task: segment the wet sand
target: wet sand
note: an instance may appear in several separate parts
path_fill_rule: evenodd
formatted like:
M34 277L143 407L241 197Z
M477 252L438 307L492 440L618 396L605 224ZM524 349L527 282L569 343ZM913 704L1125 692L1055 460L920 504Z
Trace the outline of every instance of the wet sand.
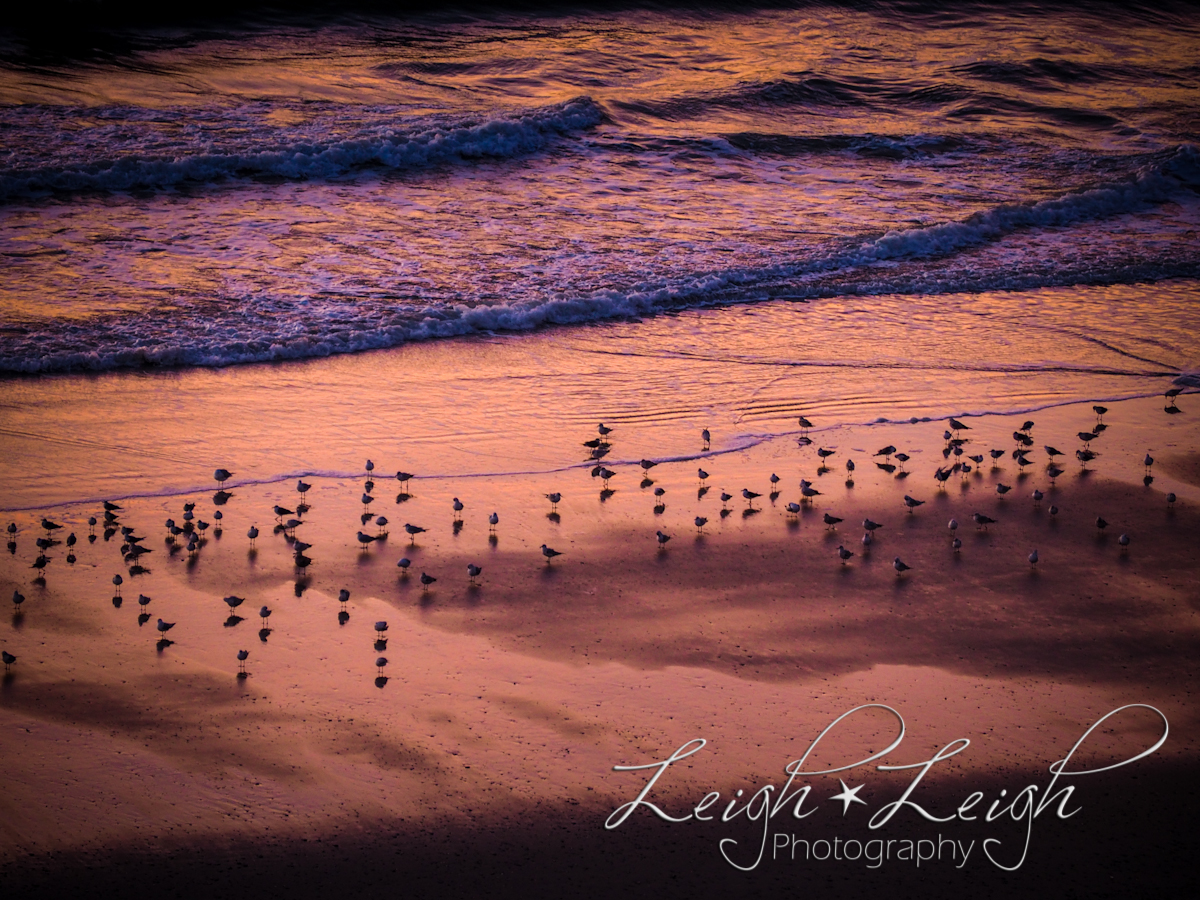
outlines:
M990 897L1050 887L1066 896L1101 896L1140 889L1171 893L1189 869L1182 837L1197 779L1196 660L1200 494L1179 457L1195 462L1196 429L1150 399L1112 405L1101 457L1084 476L1074 459L1053 488L1038 465L1022 475L1011 459L936 490L943 423L842 432L828 471L818 474L814 448L779 439L721 459L709 493L699 498L694 461L656 466L650 476L667 490L660 512L637 467L622 466L606 498L586 471L453 482L421 480L401 500L395 480L377 479L375 509L390 519L388 540L359 550L362 479L316 479L300 534L317 562L297 582L286 536L271 532L271 505L295 502L291 483L234 488L221 537L210 536L194 561L163 543L162 520L194 498L200 518L211 519L211 494L124 501L121 519L149 537L148 573L129 578L112 538L80 543L72 567L57 546L44 587L29 583L32 545L43 512L83 535L95 504L19 514L18 550L0 563L1 588L27 595L3 642L18 658L0 693L0 749L6 768L0 847L4 882L27 892L88 885L100 897L140 887L177 896L412 892L669 896L726 890L768 893L804 881L849 896L967 889ZM665 824L641 810L615 832L601 825L646 779L611 767L659 760L693 737L710 744L664 778L655 796L668 808L684 811L708 790L752 792L770 781L836 716L863 703L889 704L905 717L907 738L885 762L916 763L959 737L972 745L928 776L929 807L950 811L967 793L1038 785L1094 720L1125 703L1153 704L1170 720L1170 739L1150 760L1078 781L1081 812L1074 820L1038 819L1027 863L1011 875L976 856L965 869L771 862L741 874L720 857L718 838L754 839L746 823ZM868 815L901 794L912 773L842 772L868 802L841 816L838 775L812 777L819 813L780 828L817 837L935 837L939 827L905 811L879 833L866 830ZM878 710L863 713L824 742L808 769L839 764L881 749L894 737L895 721ZM1080 757L1099 765L1140 753L1162 730L1152 714L1135 709L1093 736ZM875 443L920 448L902 481L870 463ZM1067 434L1095 417L1072 406L1039 416L1039 429ZM1010 420L975 420L971 450L997 443L1016 427ZM784 512L802 475L823 491L814 507L793 518ZM1140 482L1142 446L1163 446L1164 421L1173 429L1150 486ZM720 488L763 490L750 515L740 496L720 515ZM859 541L864 516L885 523L868 553ZM155 646L157 617L176 623L170 646ZM450 496L468 501L461 529L451 527ZM986 828L951 822L955 837L993 837ZM338 588L352 591L346 622L338 619ZM960 520L961 552L950 549L949 517ZM236 650L249 649L248 678L237 679ZM467 585L466 563L484 566L478 589ZM1014 842L1022 829L1009 820L993 835ZM537 548L545 541L564 554L547 566ZM998 520L984 532L969 521L975 510ZM386 649L373 647L378 620L388 621ZM770 471L784 478L773 503L765 489ZM402 522L429 527L410 547ZM234 623L222 596L245 596ZM907 492L927 502L909 515L900 500ZM259 634L261 604L271 606L270 633ZM244 531L256 522L263 532L252 553ZM485 520L492 508L502 515L494 542ZM890 562L899 554L913 569L898 579ZM423 569L439 578L427 593L416 582ZM846 485L845 457L858 460L853 486ZM564 492L555 517L542 493ZM126 572L119 606L109 579ZM673 535L664 552L656 548L656 528ZM394 565L402 554L414 560L407 578ZM138 592L153 597L139 626ZM689 523L697 513L709 517L703 536ZM387 656L386 681L377 681L377 656ZM842 567L838 543L857 554ZM825 511L845 520L827 530Z

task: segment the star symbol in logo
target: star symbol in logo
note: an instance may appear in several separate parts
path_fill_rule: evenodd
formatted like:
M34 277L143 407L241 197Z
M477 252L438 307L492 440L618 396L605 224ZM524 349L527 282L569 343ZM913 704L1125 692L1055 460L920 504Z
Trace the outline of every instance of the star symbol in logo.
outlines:
M829 799L843 802L844 806L843 811L843 817L852 803L858 803L866 805L866 802L858 797L857 793L865 785L860 785L852 789L847 786L843 780L839 779L842 789L841 793L833 796Z

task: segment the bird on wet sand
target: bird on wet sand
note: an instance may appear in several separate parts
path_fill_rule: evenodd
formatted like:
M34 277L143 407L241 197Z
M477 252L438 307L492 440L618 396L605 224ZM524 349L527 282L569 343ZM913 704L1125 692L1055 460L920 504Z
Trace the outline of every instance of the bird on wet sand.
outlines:
M1060 509L1055 505L1052 504L1048 510L1051 517L1056 517Z
M368 547L370 543L374 542L377 538L371 535L368 535L361 531L358 531L356 537L358 542L360 543L361 549L365 551Z
M230 595L223 598L225 603L228 605L231 611L235 609L245 601L245 598L232 595Z
M431 585L437 581L436 577L431 576L424 572L422 572L419 580L422 585L423 591L427 591L430 585Z
M845 548L844 545L838 545L837 552L843 566L845 565L848 560L854 556L853 552Z
M863 533L862 542L864 549L864 554L873 543L874 540L872 532L868 531Z
M375 466L372 460L367 459L365 463L365 470L368 477L374 471Z
M476 580L482 571L482 567L472 564L468 564L467 569L470 585L475 586L477 584Z
M21 605L25 600L25 596L18 591L20 590L14 590L12 599L14 605L14 609L19 611Z
M899 577L905 572L911 569L911 567L903 562L900 557L894 557L893 568L895 569L897 577Z
M668 541L671 540L671 536L666 534L659 530L656 534L657 543L660 550L664 549Z
M249 656L249 651L244 649L238 651L236 655L239 663L239 675L243 675L246 674L245 669L245 662Z
M543 544L540 549L543 556L545 557L548 566L554 558L562 554L561 552L549 547L545 544Z
M970 430L970 426L967 426L956 418L951 417L949 420L949 424L953 430L957 431L964 430Z
M455 496L452 501L452 505L454 513L454 521L461 521L461 514L464 508L464 504Z
M837 524L843 521L843 519L832 515L830 513L826 512L823 517L824 524L830 529L835 529Z
M115 596L121 596L121 586L123 583L123 577L119 574L115 574L112 579L112 583L115 588Z
M1147 475L1151 474L1152 468L1155 461L1153 457L1148 453L1144 456L1143 464L1145 467Z
M1096 520L1096 527L1101 531L1107 528L1109 523L1101 517L1098 516Z
M1173 492L1171 492L1166 495L1166 499L1169 507L1173 507L1176 501L1176 494Z
M750 509L753 509L753 501L762 495L744 488L742 491L742 495L748 502Z
M708 520L706 517L697 516L694 520L694 523L698 533L703 533L703 529Z
M1039 505L1044 497L1043 491L1036 489L1032 492L1032 496L1035 506Z
M823 465L826 459L837 452L833 450L826 449L822 447L818 449L817 454L821 459Z
M311 484L307 483L302 480L298 480L296 490L301 495L302 501L304 496L311 488Z
M259 534L259 529L255 526L253 526L248 530L247 535L253 548L254 543Z
M285 508L279 505L274 505L273 511L278 521L282 522L284 516L291 516L295 514L295 511L290 509Z
M165 636L166 632L172 629L176 623L169 623L160 618L157 620L156 629L159 634Z
M5 650L6 651L0 651L0 661L3 661L5 672L9 671L11 665L17 661L17 657Z
M960 538L954 537L952 541L952 548L956 553L959 552L962 546L962 542Z
M777 474L773 473L769 476L769 480L772 486L772 491L775 491L777 485L781 479Z
M906 494L903 498L904 503L910 514L918 507L926 502L924 501L918 500Z
M703 444L703 449L707 450L710 449L711 443L711 435L709 429L706 428L701 431L701 436Z
M1130 536L1124 532L1118 539L1118 543L1123 551L1129 546L1130 542Z
M602 423L598 423L598 432L602 437L607 435L611 433L614 429L606 426Z
M1049 457L1053 458L1058 456L1063 455L1063 452L1054 447L1048 445L1044 445L1044 450Z
M488 519L489 525L489 531L493 532L495 531L499 521L499 517L497 513L493 511L490 515Z
M268 619L272 614L272 610L268 606L264 605L260 607L259 615L262 623L262 627L266 628Z
M706 481L710 474L702 468L698 468L698 479L702 482Z
M1034 548L1029 555L1028 560L1031 566L1036 566L1039 560L1038 551Z
M1108 408L1100 405L1094 405L1092 408L1094 412L1096 412L1098 419L1103 419L1104 414L1108 412Z
M995 524L996 520L978 512L973 513L973 519L978 529L983 528L985 531L990 524Z
M558 492L544 494L544 497L552 503L552 511L556 511L558 503L561 501L562 495Z
M868 532L872 532L884 526L880 523L874 521L867 517L863 522L863 528Z
M339 595L338 599L340 604L345 605L348 601L350 597L350 591L344 588L339 590Z
M403 526L405 531L411 538L411 543L415 544L416 536L426 531L425 528L407 523Z
M733 499L733 495L729 494L722 490L720 497L722 503L723 509L729 500Z
M895 453L897 448L893 445L888 445L876 451L873 455L877 457L882 456L889 458Z
M217 468L214 473L214 479L219 485L223 485L225 481L232 477L232 473L223 468Z
M790 517L795 517L801 512L802 508L799 503L792 502L788 502L785 507L786 511Z
M996 491L997 494L1002 496L1008 493L1012 489L1011 486L1001 483L997 484Z

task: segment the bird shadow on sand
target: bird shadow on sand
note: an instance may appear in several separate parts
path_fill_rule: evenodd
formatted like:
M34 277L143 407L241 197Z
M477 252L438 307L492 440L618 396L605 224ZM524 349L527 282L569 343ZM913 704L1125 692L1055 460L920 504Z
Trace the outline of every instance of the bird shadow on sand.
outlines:
M224 621L223 625L227 628L234 627L243 621L243 617L235 615L231 615Z
M381 676L376 676L374 683L377 688L381 688L385 687L389 680L387 676Z
M272 630L268 628L261 628L258 633L258 637L262 643L267 643L268 639L272 632Z

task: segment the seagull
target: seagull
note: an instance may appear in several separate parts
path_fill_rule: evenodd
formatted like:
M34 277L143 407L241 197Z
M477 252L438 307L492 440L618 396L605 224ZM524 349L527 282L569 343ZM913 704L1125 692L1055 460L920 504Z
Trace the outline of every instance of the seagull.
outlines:
M397 566L406 574L411 562L408 558L402 558L398 561Z
M848 560L854 556L853 552L846 549L843 545L838 545L837 551L842 565L844 566Z
M872 532L868 531L863 533L862 543L864 547L864 553L868 549L873 542L874 538Z
M895 457L900 464L902 470L903 470L904 464L912 458L907 453L896 453Z
M15 523L10 523L7 527L7 533L10 537L10 541L17 533L18 529ZM95 522L94 516L89 521L90 524L94 526Z
M109 512L114 512L121 511L123 507L109 501L104 501L103 506L104 511Z
M658 463L654 461L647 459L642 459L640 462L641 467L648 472L651 468L655 467Z
M53 531L61 528L61 525L51 521L44 517L41 522L41 526L48 534Z
M294 563L295 567L304 570L312 563L312 560L304 555L303 553L297 552L294 556Z
M452 504L455 515L455 519L456 521L461 519L461 513L464 508L464 506L458 497L454 497Z
M704 447L705 450L709 449L711 441L711 437L709 429L706 428L702 430L701 435Z
M219 468L215 470L213 478L220 486L234 474L223 468Z
M800 504L794 502L790 502L785 506L787 513L791 516L797 516L801 512L801 508Z
M364 508L374 501L374 497L367 493L363 493L361 498Z
M729 500L733 499L733 495L728 494L723 490L720 496L722 502L723 508L727 504Z
M0 658L3 662L5 667L5 671L8 672L11 665L17 661L17 657L6 651L0 651Z
M375 538L380 539L388 534L387 529L388 522L387 518L383 516L376 517L376 523L378 530L378 532Z
M1096 524L1097 528L1102 531L1107 528L1109 523L1101 517L1097 517Z
M896 447L892 445L885 446L872 455L877 456L883 456L889 459L896 451Z
M427 529L407 523L404 526L404 530L410 535L411 543L415 544L415 536L426 531Z
M1032 494L1035 505L1039 505L1044 497L1043 492L1038 489L1035 489Z
M123 577L119 574L113 575L112 582L116 591L116 596L121 596L121 586L123 583Z
M1005 485L1001 483L997 485L996 491L998 495L1003 495L1012 490L1011 486Z
M561 555L561 552L549 547L544 543L541 547L541 551L546 560L548 566L554 557Z
M800 416L798 420L799 425L802 430L807 431L813 427L812 423L804 416Z
M231 610L235 609L245 601L245 598L244 598L232 595L224 597L224 600Z
M915 499L906 494L903 498L905 504L911 514L914 509L925 503L925 501Z
M1167 398L1173 400L1179 396L1182 392L1182 388L1171 388L1166 391L1164 395Z
M1171 492L1166 495L1166 499L1169 506L1173 506L1176 501L1176 494L1173 492Z
M1054 447L1048 445L1044 445L1044 451L1052 458L1058 456L1063 455L1062 451L1061 451Z
M482 568L474 564L467 564L467 570L469 577L471 586L476 585L476 579L482 573Z
M812 487L806 482L802 482L800 490L803 499L807 499L811 502L812 498L821 495L820 491Z
M165 633L174 627L176 623L167 623L162 618L157 619L156 629L160 634L165 636Z
M953 468L943 468L939 467L935 472L934 477L943 487L953 473Z
M288 509L276 504L273 508L277 520L281 521L285 515L290 516L295 514L295 510Z
M77 538L74 532L73 532L68 535L66 542L67 547L73 547L77 542Z
M380 656L375 661L377 668L377 676L382 677L382 671L388 664L387 658Z
M868 518L863 520L863 528L868 532L873 532L879 528L884 527L881 523L874 522L874 521Z
M1130 538L1128 534L1122 534L1118 540L1119 545L1123 548L1127 548L1130 542Z
M493 532L495 531L499 521L498 513L494 512L490 514L488 521L489 523L489 530Z
M708 522L707 518L698 516L694 520L695 525L698 533L702 533L704 525Z
M292 518L287 520L283 525L285 532L290 532L295 530L299 525L304 524L301 520Z
M769 479L772 485L772 489L773 491L780 480L781 480L777 474L772 473Z
M1097 434L1093 432L1077 432L1077 437L1086 445L1096 438Z
M952 547L955 553L960 551L962 544L962 540L956 537L952 541Z
M709 473L702 468L698 468L698 478L701 482L705 481L709 477Z
M1147 474L1149 474L1155 461L1153 457L1152 458L1148 452L1144 458L1143 463L1146 469Z
M402 486L407 485L413 476L411 473L401 471L397 471L396 477Z
M1086 464L1096 458L1096 454L1088 449L1077 449L1076 454L1077 458L1086 466Z
M388 623L385 621L378 621L374 623L374 629L377 634L377 639L381 639L388 629Z
M949 419L949 423L952 429L956 431L963 430L970 430L970 427L966 425L957 419L953 417Z
M664 495L666 491L663 487L659 486L654 489L653 493L656 498L659 498L659 502L662 503L661 499Z
M368 458L365 463L365 469L368 476L372 473L375 467L373 461Z
M660 549L665 549L666 544L672 537L660 531L656 531L656 536L659 548Z
M993 461L1000 459L1004 455L1005 451L1001 450L993 449L988 452Z
M14 608L18 610L25 599L24 595L19 592L19 590L14 590L13 597Z
M299 540L295 540L292 545L293 552L305 552L313 546L312 544Z
M302 480L298 480L296 490L302 497L311 489L311 485Z
M742 496L749 502L749 508L753 509L753 500L762 495L744 488L742 491Z
M368 535L358 530L356 537L361 546L361 549L366 550L370 543L376 540L375 536Z
M1031 566L1036 566L1039 560L1038 553L1036 549L1035 549L1029 554L1028 559Z
M602 436L606 436L614 430L613 428L605 426L603 423L599 423L598 428L598 433Z
M1098 418L1102 419L1104 414L1108 412L1108 408L1103 406L1097 405L1092 406L1093 411L1097 414Z
M347 603L350 597L350 590L342 588L339 592L339 603L343 604Z
M561 493L556 492L545 494L544 497L550 501L552 505L552 511L556 511L557 505L561 500Z
M239 662L239 674L245 674L245 662L249 655L249 651L244 649L237 652L237 658Z
M833 516L827 512L823 515L823 521L828 528L835 529L837 524L843 521L843 519L838 517Z
M846 469L849 477L852 477L855 470L855 464L852 459L848 459L846 465Z
M908 571L911 567L906 564L898 556L894 558L893 565L898 578L906 571Z
M834 450L828 450L824 448L818 448L817 454L821 459L823 464L825 459L835 454L837 452Z
M996 522L994 519L977 512L973 514L973 519L978 528L976 529L982 528L986 530L987 526Z
M1034 420L1026 420L1022 426L1020 430L1027 433L1031 431L1034 426Z
M1063 474L1065 470L1053 465L1047 469L1047 473L1053 483L1057 477Z
M429 575L422 571L420 579L423 588L423 592L428 590L430 585L436 582L437 578Z
M262 623L263 628L266 628L267 620L272 615L272 610L264 604L260 609L259 613Z

